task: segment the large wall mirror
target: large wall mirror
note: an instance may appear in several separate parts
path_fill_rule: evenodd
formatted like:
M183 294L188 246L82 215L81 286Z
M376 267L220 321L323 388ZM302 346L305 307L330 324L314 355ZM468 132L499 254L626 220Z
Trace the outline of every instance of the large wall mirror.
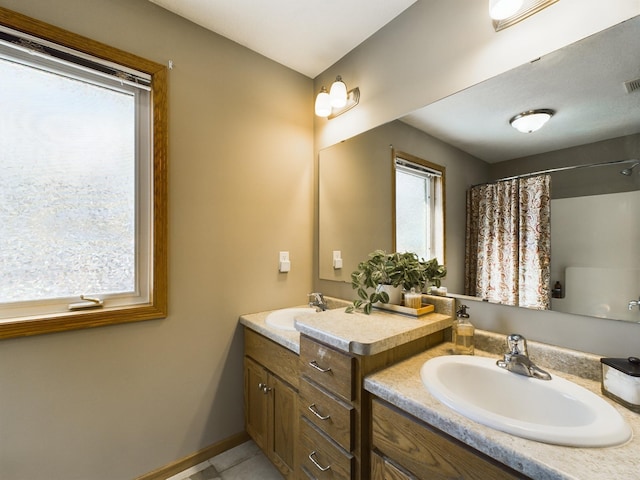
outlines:
M411 114L320 151L319 159L319 279L349 282L351 270L374 249L393 249L390 155L392 147L446 167L446 253L447 277L443 283L452 293L464 293L466 209L466 193L470 186L539 171L551 170L551 287L560 281L562 288L561 298L551 298L551 309L568 313L640 322L640 311L628 302L638 300L640 291L640 164L640 117L640 44L640 16L618 25L430 105ZM551 108L557 112L543 129L531 134L522 134L509 126L509 119L516 114L533 108ZM342 269L332 268L333 251L341 251Z

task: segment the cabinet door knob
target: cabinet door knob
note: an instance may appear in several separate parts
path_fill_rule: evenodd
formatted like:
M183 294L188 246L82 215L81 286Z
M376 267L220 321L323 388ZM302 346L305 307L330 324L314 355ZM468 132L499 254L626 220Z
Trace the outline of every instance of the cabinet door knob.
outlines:
M259 390L263 390L267 385L263 383L258 383L258 388Z
M316 453L316 451L312 451L308 456L309 460L321 471L326 471L328 470L332 467L329 465L325 467L321 466L315 459L314 457Z
M323 373L327 373L331 371L331 368L323 368L318 365L317 361L313 360L314 361L309 362L309 366Z
M308 406L308 410L312 412L315 416L321 420L328 420L330 417L330 415L326 415L326 416L319 413L315 404L315 403Z

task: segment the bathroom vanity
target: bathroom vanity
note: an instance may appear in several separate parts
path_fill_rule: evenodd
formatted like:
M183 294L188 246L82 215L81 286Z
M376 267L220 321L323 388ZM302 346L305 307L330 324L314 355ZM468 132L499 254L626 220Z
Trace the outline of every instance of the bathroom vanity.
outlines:
M406 476L389 476L389 478L478 478L529 478L537 480L583 479L602 480L615 478L629 480L640 478L640 465L637 459L640 454L640 439L634 438L621 445L603 448L579 448L558 446L525 439L484 426L457 413L440 402L424 387L419 371L427 360L438 356L451 354L452 344L444 343L368 377L365 381L365 388L373 397L373 464L380 469L396 469ZM562 377L600 395L600 383L594 379L599 369L599 357L543 345L544 351L533 350L531 356L551 373ZM629 424L634 433L640 432L640 415L609 401ZM422 437L435 440L438 444L418 453L414 450ZM494 338L490 342L502 349L504 336L488 334ZM476 348L476 354L499 358L496 352L489 353ZM404 431L413 431L415 436L403 441ZM497 472L487 476L480 474L485 467ZM433 468L442 473L430 477ZM466 464L473 465L470 471L466 471ZM575 375L585 373L590 379ZM505 402L518 400L505 397ZM412 438L415 444L406 443ZM406 454L410 448L413 454ZM453 452L448 455L441 452Z
M578 448L557 446L524 439L483 426L451 410L432 396L421 381L420 369L428 359L451 353L452 345L446 341L454 310L453 299L439 298L436 312L417 319L376 310L371 316L344 313L344 308L296 317L296 331L285 331L274 328L265 322L268 312L244 315L239 319L245 330L245 414L247 430L287 479L425 479L429 478L502 479L636 479L639 471L640 441L633 439L622 445L605 448ZM599 358L552 347L531 346L532 357L553 375L559 375L599 394ZM504 336L484 333L476 341L477 354L498 358L504 349ZM614 404L635 432L640 431L640 415Z
M454 304L453 299L437 299L436 313L414 318L377 310L372 315L346 314L344 308L326 311L319 314L299 315L295 324L300 333L275 329L265 321L269 312L245 315L239 319L245 330L245 418L248 432L265 452L286 478L302 478L365 479L370 477L370 403L364 388L365 375L378 371L443 342L447 328L451 327ZM273 418L281 413L269 410L276 407L278 392L285 390L296 393L297 410L289 408L288 413L291 417L278 420L290 426L286 435L268 428L270 420L266 419L267 440L254 427L263 416ZM298 377L286 380L276 358L281 357L284 362L291 364L290 354L297 356ZM259 358L253 345L259 336L273 352ZM283 461L283 452L278 451L278 434L282 445L290 445L293 457ZM260 396L273 397L272 406ZM261 403L266 403L267 414L262 414ZM269 384L266 391L263 386L265 375ZM297 439L291 442L282 439L290 436ZM277 347L288 352L275 354ZM272 425L277 429L279 424L276 420ZM268 439L270 434L275 439L270 443Z

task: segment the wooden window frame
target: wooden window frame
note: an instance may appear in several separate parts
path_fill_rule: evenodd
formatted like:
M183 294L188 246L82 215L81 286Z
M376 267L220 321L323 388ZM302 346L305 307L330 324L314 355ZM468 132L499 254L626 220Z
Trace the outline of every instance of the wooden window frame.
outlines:
M446 263L446 193L445 189L446 181L446 167L423 159L411 154L393 149L391 150L392 188L392 243L393 251L396 251L397 245L396 198L396 159L397 157L424 167L440 172L440 179L442 214L442 237L441 242L442 258L437 258L440 263Z
M23 15L4 8L0 7L0 24L5 26L73 49L100 58L149 74L151 78L152 138L152 157L153 209L150 230L152 236L151 253L151 272L149 280L149 299L147 303L116 307L105 307L98 310L71 311L46 315L0 320L0 339L27 336L163 318L167 316L167 293L168 289L167 272L167 153L168 149L167 106L167 68L163 65Z

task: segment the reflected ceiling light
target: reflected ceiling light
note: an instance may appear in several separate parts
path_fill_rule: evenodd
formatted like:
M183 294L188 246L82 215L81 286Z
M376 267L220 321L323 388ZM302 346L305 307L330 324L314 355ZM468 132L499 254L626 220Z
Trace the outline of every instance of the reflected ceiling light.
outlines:
M489 5L489 11L495 31L497 32L514 25L545 9L560 0L490 0Z
M523 4L523 0L490 0L489 5L489 9L490 17L495 20L502 20L509 17L513 15L520 10Z
M531 133L538 130L553 116L555 112L549 109L537 109L521 113L511 118L509 122L514 128L523 133Z
M358 87L348 91L346 85L339 74L328 92L324 85L315 100L315 115L322 117L334 118L352 108L359 103L360 92Z

